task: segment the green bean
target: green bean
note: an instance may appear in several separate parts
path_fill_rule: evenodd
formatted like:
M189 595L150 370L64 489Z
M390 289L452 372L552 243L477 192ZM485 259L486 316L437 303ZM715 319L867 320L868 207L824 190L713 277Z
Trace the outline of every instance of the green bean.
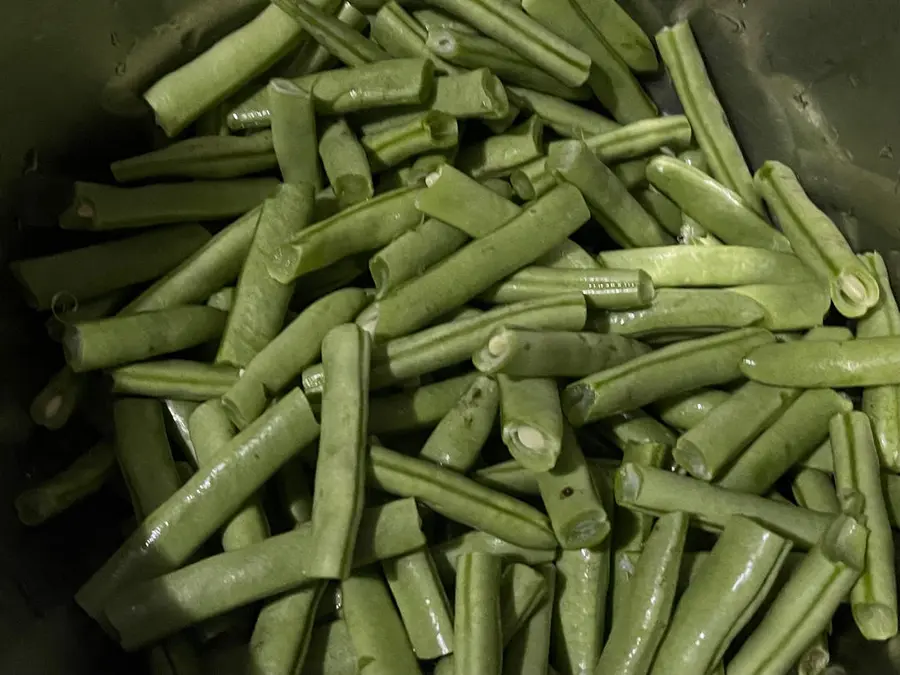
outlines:
M551 638L551 620L554 613L554 598L556 583L556 569L554 565L544 564L538 569L544 576L548 592L547 597L540 607L510 641L504 650L502 675L549 675L548 662Z
M344 599L344 616L357 658L357 663L365 664L364 668L369 675L419 675L421 671L399 616L381 575L371 570L358 573L342 582L341 586Z
M528 120L503 134L489 137L479 142L471 144L461 150L456 165L461 170L477 180L493 177L508 175L514 168L540 157L543 151L543 124L538 116L531 116Z
M567 239L542 257L535 261L535 265L559 269L597 269L601 267L594 257L583 248L570 239Z
M833 464L832 450L830 440L826 440L821 444L811 453L797 464L804 469L815 469L827 473L833 473L834 469Z
M802 342L773 344L755 349L746 356L740 367L744 375L756 381L779 386L791 386L804 388L827 387L865 387L900 384L897 359L900 355L900 337L883 337L840 341Z
M551 95L523 87L508 86L507 92L511 102L523 109L529 110L543 120L545 124L562 136L573 138L580 138L606 133L619 128L618 124L600 114Z
M612 586L611 606L609 614L609 619L614 630L617 623L623 622L626 609L629 605L629 584L635 573L637 564L641 554L637 552L625 551L614 551L611 564L611 578L610 582ZM608 637L612 638L612 628Z
M682 395L666 398L656 402L653 407L661 420L671 427L684 431L691 429L701 422L710 412L730 398L731 394L718 390L697 389L699 390Z
M728 675L773 675L787 672L816 636L826 631L835 611L859 578L864 561L867 532L865 526L850 517L843 515L837 517L816 546L793 572L772 602L762 620L727 665Z
M63 345L69 367L77 373L120 365L186 349L216 338L221 334L225 321L225 313L208 307L188 306L79 323L66 328L63 340Z
M459 73L460 69L431 53L426 46L428 31L419 21L408 13L396 2L392 0L383 5L376 14L372 22L371 37L394 58L414 57L429 58L439 72L451 74Z
M444 380L388 396L370 398L369 431L374 434L398 432L436 426L453 408L477 378L476 374L471 373Z
M171 398L193 401L201 401L220 396L231 388L238 379L238 370L225 366L217 366L193 361L175 360L157 360L118 367L110 372L114 393L159 398Z
M650 183L676 203L683 212L725 243L735 245L753 246L786 253L793 252L789 240L763 219L753 205L746 202L742 196L709 176L703 171L673 157L659 155L650 161L647 168L647 176Z
M476 673L487 675L500 675L502 668L503 637L501 630L500 582L501 576L501 559L486 553L468 552L460 556L457 568L454 623L455 641L454 662L457 675Z
M594 374L567 386L562 392L562 405L570 422L578 426L621 412L628 411L666 397L694 390L700 387L726 383L740 377L740 359L755 347L774 341L774 337L764 329L747 328L670 345L611 369Z
M321 189L321 178L318 166L316 146L316 130L315 115L311 95L309 91L289 80L274 77L269 83L266 90L271 114L271 130L273 145L284 182L289 184L304 183L312 186L317 190Z
M266 268L277 261L281 243L305 228L310 219L313 205L313 186L307 183L285 183L277 195L264 203L254 238L238 280L236 295L217 353L216 362L241 367L245 366L282 330L293 287L271 278Z
M369 454L368 477L371 486L393 494L413 496L443 516L522 546L537 548L555 548L556 542L546 517L535 509L522 502L484 487L457 473L434 465L428 461L408 457L384 448L372 446Z
M494 425L499 404L499 388L495 380L486 376L479 376L432 432L419 452L419 456L446 468L465 473L474 465Z
M421 26L429 33L435 30L447 28L476 36L479 32L467 23L456 18L451 15L435 9L427 7L423 7L414 9L411 13Z
M792 486L792 493L797 504L804 508L829 513L840 513L841 509L831 477L825 472L815 469L802 468L793 475Z
M720 246L724 245L722 241L710 233L695 220L686 214L682 214L682 224L678 238L679 242L684 245L695 246Z
M734 516L729 521L698 576L693 579L675 609L669 628L660 645L651 673L661 675L665 673L706 672L721 659L730 643L747 623L769 593L792 545L782 537L744 517Z
M526 211L492 233L467 245L421 276L379 301L373 335L380 339L399 336L421 327L429 321L466 302L512 272L532 262L559 244L586 221L589 215L579 192L573 186L559 186L529 207Z
M809 199L792 170L779 162L767 161L756 175L756 187L771 208L799 258L824 282L828 284L832 300L837 310L847 318L859 318L878 303L880 292L878 280L861 260L854 255L847 241L831 220Z
M16 496L14 504L20 523L29 526L39 525L59 514L98 491L115 472L116 457L111 444L104 442L100 442L79 456L64 469L50 478L24 490Z
M603 251L598 257L599 262L607 267L615 269L642 269L650 275L655 287L713 287L779 283L783 284L808 282L813 280L808 269L796 256L756 248L732 246L711 247L668 246L614 251Z
M601 162L583 141L571 140L553 144L548 154L547 169L559 180L568 181L577 187L585 197L593 216L615 241L625 247L661 246L673 243L672 239L640 205L613 173Z
M227 286L222 288L210 295L205 304L221 311L228 312L233 308L236 291L236 286Z
M74 372L70 366L66 365L51 377L47 384L34 398L29 409L29 414L34 423L51 430L56 430L64 427L80 403L87 384L84 377Z
M680 237L683 223L682 212L671 200L651 185L633 191L632 195L642 207L649 214L670 234L677 238Z
M226 181L195 181L183 183L164 183L135 187L121 187L76 181L73 202L60 217L60 226L64 229L100 231L136 228L194 220L201 221L220 220L241 214L257 205L276 190L279 184L273 178L246 178Z
M212 556L172 572L123 588L106 605L107 616L118 632L122 646L129 651L177 630L252 602L309 584L313 579L307 570L311 562L312 524L306 524L290 532L274 536L248 547ZM362 536L355 552L354 566L361 567L379 560L404 554L424 545L425 540L419 525L419 515L413 500L399 500L365 510L361 526ZM349 600L344 590L343 598L345 617Z
M324 11L308 0L274 0L274 4L287 14L317 42L348 66L358 66L377 61L389 60L390 56L373 42L364 37L357 31L340 21L330 13Z
M543 575L527 565L519 563L510 563L502 573L500 591L500 607L501 631L504 647L509 642L539 608L546 598L548 593L546 582Z
M677 435L657 420L642 410L638 409L609 417L600 422L599 430L604 437L608 439L625 454L634 446L642 446L648 444L659 444L670 450L675 446Z
M381 132L363 136L360 141L366 151L373 170L378 171L394 166L413 156L431 151L456 146L459 138L458 127L455 119L441 112L429 111L417 115L408 122Z
M299 675L358 675L357 658L346 624L343 620L336 620L316 628L313 632L310 647L304 666Z
M446 585L453 585L459 557L465 552L483 552L500 557L508 563L519 563L527 565L536 565L553 562L556 558L556 549L531 549L515 545L481 531L470 531L465 534L432 547L430 550L440 577Z
M294 527L302 525L310 520L312 512L312 502L313 498L307 468L302 457L295 457L287 462L277 474L277 489L280 503Z
M609 0L575 0L574 6L578 8L583 19L591 24L599 33L609 46L633 71L644 73L655 73L659 66L655 51L651 40L635 21L617 2Z
M369 268L377 290L377 297L380 298L410 279L420 275L426 270L463 246L470 239L465 233L436 219L428 218L425 222L403 234L378 252L370 259Z
M623 309L604 313L596 317L594 325L596 330L638 338L682 332L690 334L695 333L699 335L755 325L764 318L764 310L751 298L737 298L723 290L709 289L688 289L660 288L656 293L649 306L643 309ZM609 275L614 270L603 270ZM642 271L638 270L619 270L624 271Z
M293 78L312 74L331 69L338 61L327 49L311 39L299 48L292 59L277 71L280 77ZM341 22L347 25L357 32L362 32L370 26L367 17L352 4L344 0L335 16Z
M310 569L315 576L328 579L344 579L349 575L364 496L364 460L367 441L368 409L368 376L370 368L370 344L368 335L354 324L343 324L329 331L322 343L322 355L326 376L320 417L323 431L319 441L312 519L316 557Z
M249 657L250 672L269 675L290 675L303 667L313 634L314 620L326 586L325 581L318 581L306 587L273 600L263 607L255 624L249 645Z
M456 66L473 69L486 68L503 80L532 88L544 93L564 99L585 99L585 88L568 86L496 40L481 35L468 33L453 27L431 28L427 34L426 46L429 52L448 61Z
M255 208L224 228L193 254L151 286L123 309L120 314L126 314L163 309L183 304L194 304L205 301L211 294L236 280L252 243L260 213L260 208Z
M537 480L537 474L526 468L516 460L513 459L479 469L472 474L472 478L481 484L493 489L509 494L521 496L538 496L540 492Z
M222 395L222 402L231 420L239 428L243 428L259 416L265 408L269 397L280 392L310 363L319 355L322 341L329 330L352 319L366 304L369 295L361 289L346 288L334 292L311 304L245 366L240 378Z
M537 21L559 35L565 35L567 39L588 55L593 64L587 81L597 98L616 120L623 123L655 117L657 109L630 71L626 64L600 33L597 26L586 16L581 6L573 0L561 2L548 2L544 0L524 0L523 9Z
M674 605L679 571L687 534L688 519L683 513L675 512L660 518L646 542L627 586L627 603L612 625L612 629L595 668L596 674L615 673L623 675L645 675L649 672L653 658L665 634Z
M382 247L404 232L419 224L422 215L415 209L415 201L420 190L413 188L404 188L389 192L344 210L339 213L304 230L287 243L278 248L268 266L269 274L280 283L288 283L305 274L321 269L346 257Z
M599 309L632 309L650 306L656 292L649 277L640 270L621 271L602 269L561 269L533 266L516 272L483 294L482 298L491 303L505 304L576 292L583 294L589 307Z
M789 284L764 284L743 286L727 289L731 293L736 293L750 298L762 307L765 312L763 319L756 325L775 331L791 331L812 328L821 324L830 307L830 300L826 288L818 282Z
M751 209L760 214L764 213L760 199L754 188L752 177L707 73L702 57L688 22L684 21L663 29L656 36L656 42L663 60L669 72L678 95L697 137L697 143L707 159L714 178L738 194Z
M303 38L302 28L278 7L266 7L256 18L224 38L192 61L163 77L144 93L143 97L153 110L158 124L171 137L176 136L192 122L240 89L242 85L264 72L296 47ZM335 11L340 4L339 0L318 0L317 4L329 11Z
M404 105L422 104L432 92L434 76L434 67L431 61L424 59L393 59L350 68L337 69L293 79L296 84L310 88L317 115L341 115L355 111ZM229 112L227 122L230 129L235 130L262 128L270 125L270 111L267 98L263 90L251 96Z
M852 612L856 623L864 637L869 640L886 640L897 634L897 597L893 538L882 489L878 457L869 419L863 412L845 412L834 416L830 423L830 436L834 460L834 476L838 497L847 512L847 500L858 493L863 499L861 518L869 531L862 577L853 588L850 597Z
M496 119L484 119L483 123L492 133L497 135L506 133L510 130L519 118L522 110L517 106L508 102L507 111L505 115ZM509 199L515 196L511 186L502 196ZM503 89L505 94L505 89L498 79L499 86Z
M182 565L199 546L233 515L246 500L290 457L318 436L318 425L306 400L300 391L295 389L267 411L262 417L219 450L220 461L199 471L169 499L146 518L137 529L77 593L76 600L91 616L98 617L109 597L123 584L165 573ZM201 492L204 499L196 499Z
M654 518L646 514L633 512L626 509L620 509L615 515L615 527L613 531L613 548L617 553L625 551L641 551L650 534ZM657 468L664 468L671 460L671 445L655 442L631 443L624 446L622 462L635 464Z
M893 471L900 470L900 390L897 386L865 387L862 396L862 409L870 418L876 445L882 465L887 469ZM883 260L878 253L867 253L862 256L863 262L878 281L881 289L879 301L865 317L860 318L857 324L857 337L862 338L889 336L900 336L900 312L893 294L887 269Z
M319 140L319 152L329 181L342 208L347 208L371 198L374 193L371 171L364 149L344 119L339 119L328 125Z
M431 4L463 19L484 34L497 40L513 50L565 84L572 86L578 86L586 81L590 66L590 57L564 40L558 37L559 31L552 32L513 5L502 0L434 0Z
M727 489L758 494L768 491L782 475L801 459L809 454L827 437L828 423L832 416L852 410L852 403L843 396L829 389L807 390L767 429L750 445L718 479L717 484Z
M187 477L191 476L194 469L198 464L196 452L190 437L188 426L189 416L199 407L197 402L172 399L163 399L163 403L166 420L166 427L169 435L179 447L191 472L188 476L181 473L181 462L176 462L183 483L187 481Z
M517 379L501 374L497 378L500 390L500 407L502 439L513 457L527 468L536 472L548 472L555 466L560 453L563 440L563 418L556 381L551 378L531 378Z
M381 562L383 570L416 657L421 660L438 658L454 651L455 640L453 620L448 598L436 570L435 565L426 548Z
M44 325L51 340L57 343L61 342L65 328L69 324L96 319L105 318L115 313L124 306L126 298L130 298L133 294L132 288L124 288L106 294L93 300L82 302L67 293L61 293L52 300L50 309L51 315L45 320Z
M472 360L477 369L488 374L502 373L510 376L521 377L581 377L618 365L649 351L642 343L624 337L585 332L541 331L519 329L501 325L492 331L473 355Z

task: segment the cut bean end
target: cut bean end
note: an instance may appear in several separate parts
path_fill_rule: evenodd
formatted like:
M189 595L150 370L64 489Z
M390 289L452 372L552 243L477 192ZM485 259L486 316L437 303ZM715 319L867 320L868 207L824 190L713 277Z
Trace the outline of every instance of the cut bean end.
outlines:
M871 604L856 604L852 606L852 613L856 623L864 637L868 640L886 640L896 635L898 631L898 620L896 612L886 605L873 603Z

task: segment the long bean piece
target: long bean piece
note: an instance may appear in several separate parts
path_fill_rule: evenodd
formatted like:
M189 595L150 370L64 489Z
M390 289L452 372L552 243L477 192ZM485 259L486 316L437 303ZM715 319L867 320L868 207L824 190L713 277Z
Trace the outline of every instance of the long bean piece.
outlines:
M459 132L456 119L442 112L428 111L415 116L403 124L375 133L363 135L360 141L366 151L370 164L375 171L381 171L396 165L413 156L428 152L450 148L456 146L459 140Z
M407 431L435 426L450 412L477 377L475 373L470 373L388 396L370 398L370 414L369 431L374 434Z
M479 142L470 144L461 150L455 164L460 170L478 180L507 175L517 167L533 160L543 153L543 124L539 117L531 116L528 120L502 134L491 136Z
M456 585L454 631L456 644L454 656L456 675L468 675L472 673L487 675L500 675L502 670L502 652L503 646L500 599L501 559L486 553L470 552L462 555L458 561Z
M447 585L453 585L459 557L466 552L482 552L501 557L506 563L519 563L532 566L553 562L557 556L557 549L533 549L519 546L481 531L470 531L465 534L432 547L430 550L442 581Z
M202 401L223 395L238 381L238 370L229 367L212 365L200 362L181 360L156 360L118 367L110 372L114 393L194 401Z
M317 158L316 137L316 126L313 102L309 91L289 80L274 77L268 84L267 93L271 114L271 131L273 146L284 182L290 184L307 184L318 190L322 187Z
M597 309L635 309L649 306L653 301L655 290L649 276L639 270L573 269L564 269L530 266L511 275L499 284L490 289L481 297L490 302L504 304L574 292L582 292L589 307Z
M407 12L395 0L390 0L379 9L372 22L371 38L394 58L411 57L420 57L429 58L439 72L450 74L460 73L459 69L430 52L426 46L428 31L418 20Z
M342 208L347 208L371 198L374 193L371 171L365 150L345 121L340 119L326 127L319 140L319 153L328 179Z
M730 398L730 394L724 391L712 389L700 389L694 392L661 400L654 404L653 408L663 422L676 429L689 430L701 422L710 412Z
M562 136L573 138L579 138L601 134L618 129L619 125L600 114L554 96L523 87L509 86L507 92L511 101L521 108L529 110L541 118L545 124Z
M552 618L554 611L554 599L556 584L556 569L554 565L544 564L539 569L544 575L548 591L547 597L542 605L532 616L525 625L510 641L503 653L503 675L547 675L550 651Z
M582 16L587 19L622 60L634 71L652 73L657 71L659 65L651 40L632 17L616 2L612 0L575 0L575 5L581 10Z

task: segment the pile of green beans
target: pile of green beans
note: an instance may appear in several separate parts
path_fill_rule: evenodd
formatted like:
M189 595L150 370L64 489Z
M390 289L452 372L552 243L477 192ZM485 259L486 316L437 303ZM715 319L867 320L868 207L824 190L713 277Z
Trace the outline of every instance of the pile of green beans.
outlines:
M124 543L77 592L76 603L126 650L146 649L153 674L200 675L230 660L241 675L665 675L822 673L829 660L828 622L844 602L865 639L889 640L899 632L892 528L900 522L900 311L879 253L856 254L786 165L768 161L753 176L718 100L689 24L681 22L651 38L612 0L344 0L271 0L242 13L242 25L199 53L159 48L167 64L141 64L141 77L115 79L107 96L150 106L170 142L111 165L116 184L78 183L59 227L96 233L70 252L53 247L10 265L25 301L45 317L66 362L31 404L32 420L57 434L82 417L95 436L60 474L38 477L14 502L22 524L36 526L101 491L107 500L130 496L133 515ZM660 116L638 78L666 67L686 114ZM121 476L128 492L100 489ZM157 36L135 52L145 61Z

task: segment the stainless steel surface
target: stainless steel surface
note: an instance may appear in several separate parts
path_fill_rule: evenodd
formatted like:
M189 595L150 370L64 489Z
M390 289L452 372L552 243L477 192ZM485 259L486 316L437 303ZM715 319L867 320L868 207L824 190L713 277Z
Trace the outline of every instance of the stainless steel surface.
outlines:
M895 0L622 0L649 32L689 13L715 83L747 155L754 167L767 158L782 159L796 168L808 189L829 208L856 247L881 249L895 273L900 267L900 91L896 77L900 58L900 4ZM185 4L182 0L80 0L33 0L6 4L0 30L0 56L4 65L0 98L0 265L24 252L46 250L57 176L103 175L105 162L147 142L154 132L144 123L112 119L99 109L99 91L135 39ZM27 426L27 403L60 361L59 350L46 342L41 325L23 308L5 275L0 282L0 548L0 674L30 675L137 672L70 602L73 590L114 546L120 535L118 520L108 513L112 494L86 504L40 529L25 529L17 524L11 500L28 476L56 469L81 446L79 428L55 434ZM900 644L862 643L845 613L835 624L835 659L850 675L900 672ZM648 85L665 111L678 106L662 78ZM23 211L22 193L32 195Z

